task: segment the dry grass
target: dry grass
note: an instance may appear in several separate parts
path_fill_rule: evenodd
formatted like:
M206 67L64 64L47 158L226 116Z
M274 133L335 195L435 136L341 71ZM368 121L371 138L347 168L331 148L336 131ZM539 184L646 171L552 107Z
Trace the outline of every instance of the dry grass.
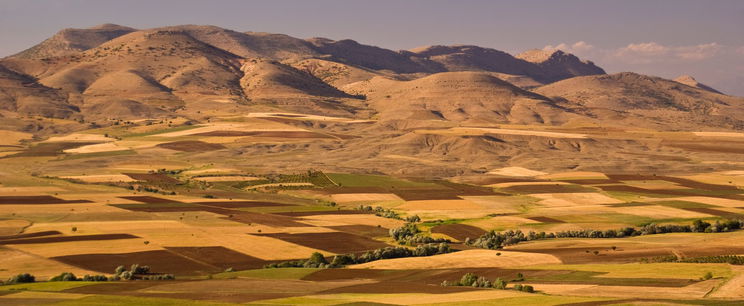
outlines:
M94 183L117 182L128 182L137 181L126 175L120 174L111 174L109 175L92 175L70 176L62 176L61 178L78 180L89 183Z
M521 167L503 167L505 168L496 169L489 172L488 174L492 174L496 175L516 177L531 177L548 174L547 173L539 171L529 169Z
M629 181L621 181L626 185L646 189L652 189L650 190L659 189L663 190L678 189L691 189L688 187L682 186L676 183L662 180L642 180L644 181L636 180L631 180Z
M68 135L51 137L43 142L107 142L114 141L114 138L110 138L100 134L90 134L78 133L74 133Z
M467 250L457 252L427 257L414 257L382 260L351 266L348 268L359 269L439 269L462 268L509 267L524 266L525 263L538 265L539 264L560 264L561 262L557 257L547 254L505 251L485 250ZM501 254L499 257L497 253Z
M415 133L426 134L455 135L481 135L490 134L511 135L534 136L540 137L559 138L580 139L587 138L587 135L582 134L568 133L553 132L529 130L503 129L497 128L458 127L455 127L447 130L419 130Z
M740 138L744 138L744 133L730 132L693 132L694 135L704 137L729 137Z
M719 198L708 197L700 196L691 196L689 197L663 198L644 198L644 201L648 202L665 201L682 201L699 203L712 205L729 208L735 208L744 207L744 201L738 200Z
M570 172L566 172L554 173L544 175L537 178L546 179L560 180L581 179L609 179L604 173L599 172L577 171Z
M199 127L191 129L154 135L148 137L167 137L165 138L186 136L219 131L235 131L246 132L269 131L306 131L305 129L297 128L292 126L274 122L261 121L259 122L247 122L235 123L223 122L204 124Z
M710 295L710 297L719 298L725 298L744 299L744 267L738 266L731 266L732 271L735 275Z
M302 217L304 223L310 223L319 226L331 226L354 225L358 225L379 226L387 228L393 228L402 226L404 222L400 220L385 218L369 214L351 214L349 215L329 214L327 215L317 215Z
M570 185L570 183L557 181L558 182L549 182L540 181L536 182L512 182L500 183L488 185L489 187L506 188L516 186L523 186L544 185L548 184L553 185Z
M2 143L6 145L14 145L19 144L21 140L27 139L31 139L33 135L29 133L12 131L6 130L0 130L0 139L2 139Z

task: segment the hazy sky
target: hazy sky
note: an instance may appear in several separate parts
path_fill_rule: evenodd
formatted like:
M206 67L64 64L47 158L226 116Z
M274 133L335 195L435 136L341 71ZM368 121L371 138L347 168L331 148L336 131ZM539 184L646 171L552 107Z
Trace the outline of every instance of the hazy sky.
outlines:
M610 72L631 71L671 78L686 73L724 92L744 96L744 0L695 1L681 0L632 0L614 1L588 0L500 1L370 0L364 1L342 0L199 1L191 0L0 0L0 56L6 56L30 47L66 27L88 27L103 23L114 23L139 28L184 24L209 24L240 31L260 31L282 33L302 38L319 36L334 39L351 38L360 42L393 49L405 49L434 44L472 44L504 50L513 54L532 48L559 48L593 61Z

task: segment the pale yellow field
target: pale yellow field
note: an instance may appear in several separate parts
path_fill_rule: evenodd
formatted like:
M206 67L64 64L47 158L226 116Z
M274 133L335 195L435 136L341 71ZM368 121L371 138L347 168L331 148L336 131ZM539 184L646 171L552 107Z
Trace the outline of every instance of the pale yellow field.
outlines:
M540 194L530 194L530 196L541 199L538 203L545 206L555 207L585 205L608 204L622 203L625 201L618 200L599 193L542 193Z
M380 217L371 214L349 215L337 215L329 214L327 215L318 215L302 217L303 223L307 223L319 226L329 226L352 225L360 225L377 226L379 225L386 228L393 228L402 226L405 221Z
M35 255L45 257L65 256L69 255L109 253L123 253L147 251L158 250L164 249L151 243L145 244L146 239L136 238L132 239L120 239L112 240L90 241L59 242L49 243L8 245L8 246L21 251Z
M250 181L259 180L262 178L250 176L209 176L207 177L197 177L191 178L194 180L206 182L217 182L238 181Z
M45 194L57 192L62 192L66 190L60 187L52 186L47 186L21 187L23 186L16 187L6 186L4 187L0 187L0 194L7 195L19 195L40 194Z
M349 268L358 269L432 269L490 267L507 267L524 266L525 263L537 265L542 264L560 264L561 262L557 257L547 254L489 250L482 250L466 250L457 252L426 257L414 257L391 259L380 260L362 264L349 266ZM499 257L497 253L501 254Z
M301 258L307 258L314 252L319 252L325 255L332 255L332 253L302 246L274 238L251 235L244 233L226 233L223 231L217 231L209 230L208 232L213 235L212 239L221 245L225 245L232 249L245 254L266 260L285 260Z
M744 133L730 132L693 132L696 136L709 137L727 137L744 138Z
M464 224L475 226L481 228L485 230L489 230L501 228L507 228L511 229L523 224L535 223L539 223L533 220L521 217L513 216L498 216L485 219L469 220Z
M403 204L397 207L397 209L409 211L436 210L440 211L443 210L480 210L484 209L484 207L467 200L418 200L416 201L407 201Z
M190 175L211 174L226 173L230 173L239 172L240 170L233 168L207 168L209 169L190 170L184 171L183 174Z
M490 171L488 174L492 174L497 175L515 177L530 177L542 175L548 174L547 173L540 171L533 170L521 167L505 167Z
M613 207L612 209L616 212L625 214L629 214L654 218L656 219L677 218L707 218L712 216L707 214L658 205L652 205L650 206L620 207Z
M126 175L120 174L111 174L109 175L92 175L70 176L62 176L61 178L77 180L90 183L94 183L117 182L130 182L137 181Z
M701 174L686 176L679 176L682 178L688 179L704 183L724 185L733 185L737 186L741 189L744 188L744 175L735 174L713 173L708 174Z
M87 153L94 153L107 152L120 151L134 149L139 149L152 148L159 144L165 141L143 141L121 140L119 141L96 144L93 144L71 149L64 150L64 152L69 153L76 153L80 154Z
M8 236L18 234L23 228L32 224L32 223L26 220L9 219L7 220L0 220L0 236Z
M396 195L391 193L356 193L354 194L334 194L330 197L336 202L343 203L349 202L372 201L404 201Z
M712 297L721 298L725 298L744 299L744 267L732 265L731 268L735 275L726 282L710 295Z
M0 296L0 301L4 300L12 305L18 305L12 300L19 299L42 300L49 300L48 303L53 303L59 300L72 300L87 297L92 295L84 294L55 292L33 291L19 290L19 292ZM22 302L28 302L27 300ZM0 302L1 305L4 302Z

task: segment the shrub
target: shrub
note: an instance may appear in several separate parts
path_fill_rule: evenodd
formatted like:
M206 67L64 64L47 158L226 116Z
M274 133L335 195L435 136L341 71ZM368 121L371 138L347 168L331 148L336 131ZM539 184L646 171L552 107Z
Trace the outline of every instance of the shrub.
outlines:
M76 281L80 280L72 273L68 272L64 272L59 275L53 277L48 281Z
M32 275L28 273L23 273L12 277L5 282L5 284L10 284L27 283L31 283L35 282L35 277Z

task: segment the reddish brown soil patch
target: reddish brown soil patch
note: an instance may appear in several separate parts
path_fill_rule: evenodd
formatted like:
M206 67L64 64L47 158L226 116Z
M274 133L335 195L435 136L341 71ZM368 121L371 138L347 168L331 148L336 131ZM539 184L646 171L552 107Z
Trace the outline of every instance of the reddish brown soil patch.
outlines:
M339 231L367 237L385 237L389 235L389 229L382 227L366 225L346 225L342 226L335 226L327 227Z
M155 184L178 184L181 182L176 179L170 177L164 174L154 173L121 173L128 176L136 180L140 181L144 181Z
M62 233L58 231L41 231L43 232L28 233L9 236L0 236L0 240L12 239L31 238L42 237L46 236L61 235Z
M383 282L363 284L337 288L319 292L321 294L352 293L422 293L443 294L479 290L481 289L470 287L451 286L445 287L439 285L401 281L385 281Z
M187 257L195 261L204 263L221 268L222 269L233 268L237 270L254 269L262 267L269 262L267 261L238 252L224 247L219 246L213 247L166 247L166 249L179 255Z
M744 216L744 215L732 212L724 211L716 209L710 208L682 208L682 209L690 211L696 212L713 215L727 218L736 219L743 218Z
M328 233L313 233L291 234L282 233L266 234L261 235L279 239L300 245L340 254L359 252L381 248L390 246L386 244L366 237L343 232L332 232Z
M611 184L615 183L616 184L621 182L615 180L609 179L578 179L576 180L560 180L563 182L572 183L570 184L584 185L605 184Z
M214 211L213 212L224 214L229 216L222 219L224 219L247 224L251 224L255 223L269 226L282 227L307 227L311 225L298 222L298 220L292 217L273 214L267 214L247 212L231 211L218 212Z
M212 132L200 133L195 135L202 136L225 136L232 137L247 136L258 137L281 138L336 138L329 135L314 132L302 131L214 131Z
M52 196L43 195L45 196L0 196L0 205L5 204L60 204L83 203L91 203L91 201L85 200L65 200Z
M177 142L162 143L157 145L157 147L169 149L178 151L187 152L196 152L213 151L227 148L220 144L203 142L201 141L175 141Z
M542 216L535 216L533 217L528 217L528 219L543 223L565 223L565 221L560 220L548 217Z
M424 200L451 200L460 199L457 192L453 190L447 189L410 189L398 190L392 190L392 192L402 199L407 201Z
M644 206L648 206L657 205L655 204L646 203L636 202L631 202L629 203L624 203L612 204L608 204L605 206L614 207L633 207Z
M481 236L487 232L480 228L473 226L462 224L445 224L433 227L431 230L432 233L441 233L461 241L463 241L467 238L473 239Z
M264 207L268 207L291 206L295 205L287 204L270 202L250 201L216 201L214 202L196 202L192 204L196 204L222 208L241 208Z
M68 236L47 237L31 238L14 239L0 240L0 244L31 244L48 243L65 242L82 241L105 240L128 239L138 238L140 237L129 234L101 234L99 235L90 235Z
M476 196L499 195L507 195L505 194L496 192L492 189L494 188L472 185L455 183L447 181L433 181L437 184L445 187L454 191L457 195L466 196Z
M120 198L139 202L144 203L152 204L173 203L182 203L182 202L175 200L163 198L154 197L150 196L124 196L122 197L118 197Z
M123 265L127 267L133 264L146 265L150 266L151 270L156 273L171 273L177 276L182 275L198 275L223 271L216 267L194 261L168 251L162 250L156 251L148 251L128 253L112 254L86 254L52 257L51 259L67 264L89 270L105 273L112 273L118 265Z

